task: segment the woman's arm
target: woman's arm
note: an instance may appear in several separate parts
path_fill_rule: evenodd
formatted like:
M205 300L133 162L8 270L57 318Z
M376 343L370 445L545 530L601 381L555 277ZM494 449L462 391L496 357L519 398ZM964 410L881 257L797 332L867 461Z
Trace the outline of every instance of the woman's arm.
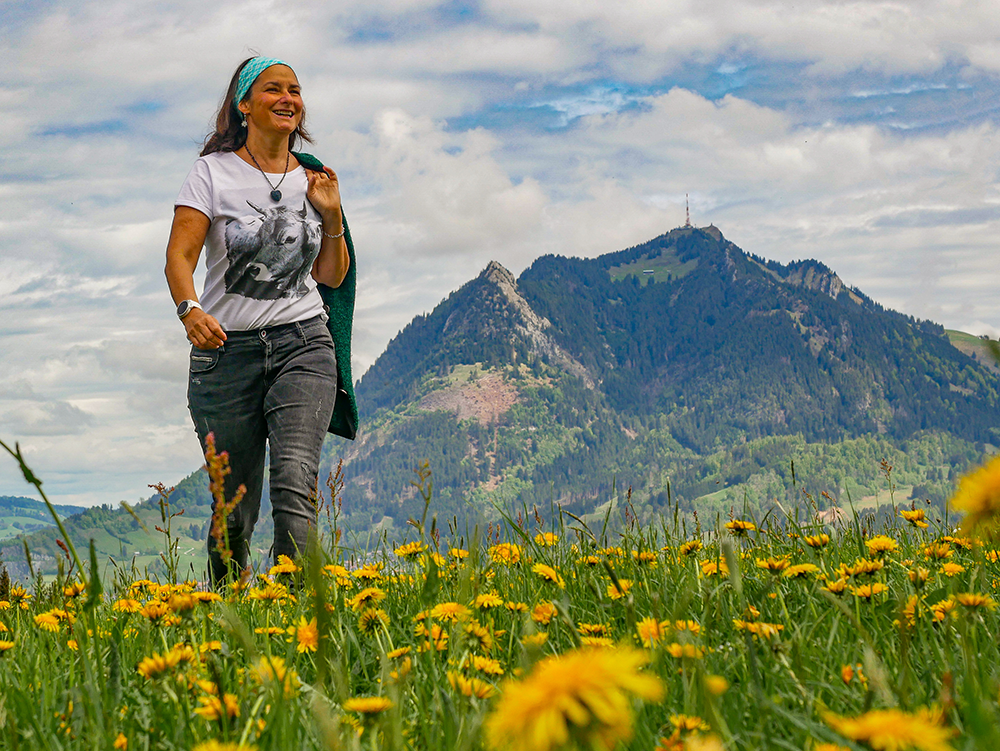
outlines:
M323 172L307 170L308 182L307 197L323 218L323 234L320 252L312 268L312 276L318 282L334 288L340 286L347 274L349 267L349 256L345 237L332 238L328 236L342 233L343 229L339 183L336 174L328 167Z
M166 252L165 274L174 303L178 305L185 300L197 300L193 276L211 223L210 218L197 209L179 205L175 210ZM199 308L193 308L181 321L185 327L188 338L194 346L203 349L217 349L226 339L226 335L216 319Z

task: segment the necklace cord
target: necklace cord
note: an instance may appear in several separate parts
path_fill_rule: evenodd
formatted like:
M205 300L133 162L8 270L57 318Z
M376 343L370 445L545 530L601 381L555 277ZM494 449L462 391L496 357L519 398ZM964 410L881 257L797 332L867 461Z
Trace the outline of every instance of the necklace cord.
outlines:
M244 146L255 165L259 170L272 191L272 198L274 197L274 193L278 192L278 197L273 200L280 200L280 192L278 189L284 180L287 173L290 162L290 151L286 152L286 163L284 171L280 179L277 184L272 186L268 177L264 170L263 170L250 150L247 144L245 142Z

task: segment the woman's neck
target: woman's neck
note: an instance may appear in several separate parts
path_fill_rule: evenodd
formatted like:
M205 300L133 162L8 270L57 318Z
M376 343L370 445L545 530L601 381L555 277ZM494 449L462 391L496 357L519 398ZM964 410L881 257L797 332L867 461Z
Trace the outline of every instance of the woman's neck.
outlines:
M247 140L241 152L249 152L261 168L266 172L279 173L284 172L287 164L289 139L287 134L275 134L270 137L253 128L248 134Z

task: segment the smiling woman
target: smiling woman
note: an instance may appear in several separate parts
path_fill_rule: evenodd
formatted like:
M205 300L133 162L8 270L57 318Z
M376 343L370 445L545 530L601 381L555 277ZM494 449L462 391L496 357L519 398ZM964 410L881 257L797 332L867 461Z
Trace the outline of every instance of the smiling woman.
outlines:
M325 295L351 275L349 287L353 296L352 246L342 215L338 176L312 157L293 151L299 140L311 141L303 125L305 113L300 84L292 68L278 59L255 57L244 61L233 76L211 133L178 196L167 250L166 277L191 346L188 404L203 450L212 444L228 454L231 474L226 483L229 499L242 487L242 501L223 519L222 503L212 525L226 524L229 550L208 548L212 580L219 582L247 565L250 537L259 512L266 446L270 448L270 486L275 532L273 554L293 557L304 548L317 514L310 498L315 491L320 449L340 394L349 399L349 341L354 296L332 330L348 330L346 349L332 339ZM193 275L204 245L207 251L205 288L200 299L195 294Z

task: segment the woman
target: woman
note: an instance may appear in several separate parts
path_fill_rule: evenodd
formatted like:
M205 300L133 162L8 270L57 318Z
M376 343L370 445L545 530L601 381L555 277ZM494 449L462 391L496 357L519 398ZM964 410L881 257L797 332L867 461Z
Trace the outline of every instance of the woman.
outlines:
M203 449L211 432L218 452L228 451L231 474L226 480L228 498L243 484L246 494L226 521L233 562L227 565L209 538L210 575L216 583L247 565L250 539L259 514L266 445L270 450L270 492L274 523L274 557L302 552L317 514L311 498L316 489L320 450L339 394L357 424L349 370L350 321L354 286L353 250L343 217L337 175L308 155L293 152L299 140L312 142L304 126L305 109L295 72L281 60L257 57L244 61L233 76L210 136L176 199L165 270L170 291L191 345L188 404ZM207 253L207 273L202 297L196 297L193 277L203 245ZM335 293L349 275L349 305ZM329 304L341 319L328 323ZM335 348L330 329L340 333L338 344L347 346Z

